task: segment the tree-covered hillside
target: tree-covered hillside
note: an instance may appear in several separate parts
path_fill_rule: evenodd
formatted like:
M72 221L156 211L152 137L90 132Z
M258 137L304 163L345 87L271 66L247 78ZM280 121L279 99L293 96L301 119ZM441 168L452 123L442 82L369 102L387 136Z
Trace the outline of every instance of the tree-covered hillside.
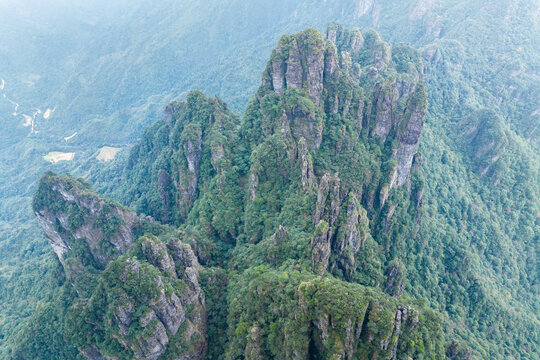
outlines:
M407 185L420 169L412 167L427 109L427 95L423 78L425 69L418 53L404 44L391 49L375 31L348 30L331 23L324 37L314 28L281 38L264 72L261 85L240 121L221 100L191 91L186 101L169 104L166 118L147 130L141 143L133 148L125 167L117 196L136 209L138 215L92 192L84 181L46 172L33 199L33 209L61 265L65 279L55 293L69 293L62 304L48 309L58 328L33 327L43 321L39 313L18 329L8 355L13 358L54 355L59 347L95 360L103 357L127 359L222 358L226 359L368 357L407 358L444 358L445 348L440 315L403 294L405 268L395 255L406 225L415 222L421 185L414 179L410 190ZM52 337L58 340L47 345L42 339ZM224 278L218 284L213 273ZM154 219L173 227L159 226Z
M0 149L0 298L5 305L0 312L0 355L21 345L27 318L33 324L52 322L51 300L70 293L58 291L62 272L31 214L30 198L44 169L72 173L94 181L97 188L120 201L164 223L187 228L198 244L194 249L202 264L212 268L201 271L201 285L207 295L208 331L221 345L209 349L212 355L229 345L244 346L233 334L223 335L224 330L247 322L252 339L259 338L250 322L259 310L230 307L244 313L247 320L226 319L212 296L235 298L215 281L255 302L262 301L249 287L291 284L287 297L297 293L300 283L309 282L314 263L305 244L315 245L314 230L333 240L329 257L323 242L315 252L333 277L424 301L426 307L441 315L447 356L533 359L538 356L539 328L539 166L538 135L540 120L540 6L534 1L304 1L250 2L229 0L202 4L198 1L149 3L39 4L6 1L1 4L0 118L3 124ZM368 28L375 28L392 47L391 69L377 89L376 74L381 71L375 63L366 68L367 54L336 59L336 67L361 83L355 85L342 78L324 87L323 105L287 89L276 99L265 93L282 61L299 42L312 45L312 39L283 38L265 70L268 55L283 33L294 33L310 26L323 31L330 20L362 28L363 48L379 49L383 63L388 50ZM405 85L416 76L423 79L428 105L410 180L398 187L408 144L401 126L388 132L391 141L377 142L386 126L370 129L367 117L359 130L350 118L359 111L359 99L373 104L374 123L386 112L376 104L391 104L388 119L394 119L393 112L411 110L409 100L399 101ZM336 218L320 215L318 230L299 226L309 222L305 214L322 212L312 201L334 208L338 190L342 210ZM200 172L175 179L191 162L182 158L190 142L196 149L200 138ZM292 141L275 136L277 114L283 111L289 118L304 119L290 124ZM328 188L328 195L302 197L291 183L298 174L301 187ZM346 242L349 211L359 219L355 235L363 246ZM310 263L284 280L280 271L307 257ZM60 156L52 152L74 153L72 160L51 164L44 160ZM266 324L281 334L283 325L267 318L256 328L264 333ZM306 79L291 77L283 82L304 86ZM275 245L282 224L286 247ZM291 166L294 152L306 171ZM113 162L103 162L105 154L113 154L121 149ZM209 112L222 124L205 124ZM339 54L345 44L336 34L335 44ZM252 194L236 191L257 183ZM196 88L221 100L189 92ZM410 102L426 101L420 91ZM270 268L247 270L254 264ZM288 168L274 177L273 169ZM383 218L390 209L392 222ZM358 73L354 62L364 63ZM413 70L408 64L424 64ZM258 89L263 69L263 86ZM418 53L403 44L407 41Z

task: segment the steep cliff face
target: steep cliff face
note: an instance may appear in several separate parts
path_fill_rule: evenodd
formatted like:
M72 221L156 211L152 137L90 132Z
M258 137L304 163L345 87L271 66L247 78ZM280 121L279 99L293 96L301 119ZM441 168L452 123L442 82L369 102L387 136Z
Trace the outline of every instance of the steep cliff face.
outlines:
M198 282L200 266L190 246L173 237L166 243L152 235L139 237L141 233L148 232L163 234L165 229L148 217L138 216L120 205L93 192L87 183L72 177L46 173L41 180L33 205L37 218L61 263L68 278L80 297L66 309L68 318L67 325L71 340L88 359L116 359L125 357L140 359L157 359L164 354L193 359L204 359L207 350L205 300Z
M105 267L113 258L125 252L133 242L133 227L137 221L152 221L148 218L144 219L127 210L119 204L113 202L91 191L88 184L76 179L51 173L45 173L41 180L33 204L35 214L46 235L50 240L53 249L60 261L64 261L64 255L74 246L73 241L80 240L85 242L97 262L101 267ZM100 242L106 238L110 245L111 251L107 253Z
M189 94L186 101L173 103L167 106L164 120L157 123L147 130L139 144L132 149L124 177L123 197L127 203L135 206L138 212L146 213L165 223L178 224L185 221L202 188L214 174L222 175L224 171L230 167L232 152L235 146L235 133L236 119L221 100L214 98L208 98L201 93L194 91Z
M423 84L424 67L417 53L406 45L399 45L393 49L381 40L377 33L369 31L364 38L359 29L347 29L332 23L327 29L326 42L316 30L310 29L295 35L282 37L267 66L262 79L262 88L272 90L280 97L285 109L281 116L287 121L267 120L275 121L275 126L265 122L260 125L266 134L270 128L275 132L280 131L286 136L291 136L297 142L303 137L311 149L318 149L322 141L323 131L330 115L338 115L342 118L351 118L358 132L367 127L369 135L378 137L384 142L397 140L392 156L398 162L390 177L390 187L405 185L409 177L413 157L416 152L427 109L426 91ZM305 97L289 90L304 90ZM326 121L323 120L319 110L327 114Z
M49 241L53 250L64 267L66 274L80 294L86 294L96 283L90 274L97 274L107 266L110 261L125 253L134 242L134 233L136 229L152 223L152 219L137 215L118 204L93 192L88 185L80 180L47 172L42 178L33 201L33 207L35 214Z
M414 156L417 150L427 110L427 95L423 83L424 67L418 53L406 45L398 45L392 48L381 40L377 32L369 31L364 35L357 29L346 29L336 24L329 24L325 38L313 28L297 34L282 36L263 74L261 87L249 104L241 126L241 136L249 141L257 156L252 156L249 176L249 200L246 205L250 230L253 226L254 211L268 215L276 210L265 206L273 201L266 195L266 190L279 184L281 196L292 196L299 171L303 190L307 196L316 196L311 241L313 269L319 272L343 273L347 279L353 279L358 265L357 255L369 237L378 237L372 230L385 218L387 233L392 233L392 217L398 205L407 206L405 202L386 205L398 188L408 188ZM269 231L262 229L251 235L252 242L260 241ZM271 165L259 156L260 152L276 154ZM269 169L281 176L277 179L263 173Z
M178 239L171 239L166 246L159 238L144 236L138 240L137 244L125 255L112 262L100 276L98 286L89 298L79 300L70 310L68 317L73 340L82 353L89 359L115 358L156 359L161 357L172 359L204 359L207 351L205 298L199 285L198 279L200 266L191 248Z
M164 120L152 125L131 152L116 197L164 223L179 227L177 233L142 215L137 215L90 191L83 182L47 173L36 196L34 209L64 267L78 289L88 282L68 311L69 334L76 347L89 359L203 359L206 355L229 359L298 358L380 358L393 359L422 356L439 359L444 352L438 316L403 297L407 273L398 261L391 262L390 253L396 253L405 223L412 222L421 202L421 184L409 189L412 167L426 112L426 93L423 84L423 66L416 52L406 46L389 47L375 32L360 33L331 23L325 37L313 29L281 38L263 74L261 85L241 120L230 113L222 101L192 91L184 102L175 102L166 107Z
M262 271L251 271L232 287L239 292L232 294L229 325L233 346L227 358L262 359L266 358L291 359L335 358L340 359L405 359L426 356L439 359L444 358L444 349L440 343L442 332L438 325L439 320L433 312L401 304L396 299L386 298L382 293L354 284L291 272Z

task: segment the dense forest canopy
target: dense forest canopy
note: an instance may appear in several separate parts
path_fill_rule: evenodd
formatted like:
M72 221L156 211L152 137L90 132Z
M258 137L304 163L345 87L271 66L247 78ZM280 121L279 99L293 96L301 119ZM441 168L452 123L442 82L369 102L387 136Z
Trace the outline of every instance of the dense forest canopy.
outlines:
M184 354L212 358L326 358L337 357L537 359L540 350L539 251L540 5L535 1L315 1L189 1L43 2L0 0L0 227L0 354L0 358L66 358L110 356L117 358L175 358ZM120 310L137 320L119 321L118 303L127 299L131 307ZM144 351L160 344L154 355ZM135 280L121 275L134 272ZM55 174L71 173L80 179Z

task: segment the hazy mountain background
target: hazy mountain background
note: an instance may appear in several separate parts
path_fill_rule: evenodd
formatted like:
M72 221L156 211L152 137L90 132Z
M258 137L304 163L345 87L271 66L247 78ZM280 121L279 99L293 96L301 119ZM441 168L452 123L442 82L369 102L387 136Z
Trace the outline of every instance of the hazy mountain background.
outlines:
M117 156L120 162L148 125L161 118L165 104L174 99L183 99L189 90L196 89L221 98L239 115L260 83L260 77L270 53L281 36L312 26L322 31L330 20L365 30L375 28L389 43L407 42L421 51L427 66L427 81L430 100L428 116L421 142L426 189L424 199L428 223L419 233L424 242L423 249L409 259L408 266L425 268L423 278L408 278L407 291L448 314L448 330L467 340L470 331L477 335L469 345L485 357L507 349L512 356L533 359L538 350L520 342L519 333L527 333L530 340L539 337L539 218L540 50L540 2L534 0L518 1L346 1L136 1L47 1L0 1L0 300L0 354L11 346L12 339L27 318L50 298L54 281L55 262L31 211L30 200L42 171L70 172L97 181L96 173L115 175L118 163L98 161L97 156L103 146L122 149ZM496 328L497 320L479 320L477 316L488 311L512 322L509 333ZM73 159L52 164L43 158L51 152L73 153ZM471 288L478 288L479 297L487 300L477 308L464 303L473 296ZM115 184L100 182L97 187L107 192Z

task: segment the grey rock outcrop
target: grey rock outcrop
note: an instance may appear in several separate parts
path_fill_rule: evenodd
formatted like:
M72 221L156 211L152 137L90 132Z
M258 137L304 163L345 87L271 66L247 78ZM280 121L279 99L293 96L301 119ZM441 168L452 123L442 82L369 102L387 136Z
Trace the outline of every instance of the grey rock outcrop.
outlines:
M309 150L318 149L321 145L326 120L321 121L316 111L324 111L328 114L338 114L345 118L352 116L356 120L358 133L367 128L370 135L381 138L383 142L392 142L397 138L396 146L392 153L397 165L388 176L389 185L380 204L382 208L392 187L405 185L409 179L413 157L416 153L427 110L427 100L423 79L425 70L420 56L405 45L397 45L395 51L383 41L375 31L368 31L365 36L357 29L348 29L333 23L328 26L325 41L315 30L310 29L295 35L282 37L263 75L262 88L272 90L285 104L285 127L280 130L286 136L292 136L291 147L296 148L301 138L305 139ZM291 102L288 89L303 92L316 109L311 111L305 101ZM373 83L373 89L351 90L360 88L360 79L367 76ZM398 68L396 76L385 77L388 67ZM351 145L339 141L337 150L350 149ZM263 123L263 128L278 131L279 127Z
M53 249L59 259L63 263L64 254L72 248L74 240L83 240L100 266L104 267L113 259L127 250L133 244L133 228L136 222L148 220L139 217L134 213L111 201L93 192L81 181L70 177L46 173L40 182L37 197L41 195L48 197L51 202L37 205L34 200L34 211L38 221L50 242ZM106 241L112 248L114 254L108 254L103 251L102 239ZM115 222L112 229L108 227L106 221L111 219Z
M283 133L286 135L290 135L294 140L293 146L303 138L310 149L317 149L321 146L323 131L323 115L315 108L305 108L303 103L286 103L284 115L283 128Z
M390 264L387 269L386 274L387 278L385 286L385 291L389 294L395 297L400 297L404 290L405 283L407 272L405 267L398 259L394 259Z
M307 146L304 138L301 138L298 144L298 159L301 165L302 178L301 180L303 189L307 191L314 188L316 179L313 170L313 161Z
M338 173L332 175L325 173L322 177L319 184L317 198L316 207L314 217L314 224L318 224L321 219L325 219L330 226L334 225L338 218L340 209L339 205L341 200L340 195L340 181Z
M181 215L181 217L185 219L194 202L198 195L198 186L200 171L200 166L202 151L202 132L199 126L195 124L189 124L184 130L182 134L181 145L187 167L179 169L178 176L177 189L180 195L179 200L179 208Z
M283 36L273 53L270 61L265 71L263 78L263 85L269 85L280 96L285 88L296 89L306 88L308 94L314 104L319 105L322 99L324 68L324 54L325 44L319 32L314 29L308 29L296 36Z
M93 328L108 337L113 338L137 359L147 359L156 360L167 351L171 341L181 341L185 347L181 355L186 359L204 359L207 351L205 298L198 281L200 266L190 246L177 239L171 239L167 245L155 236L144 236L136 240L139 226L161 227L150 218L135 215L118 204L97 194L82 180L46 172L41 181L33 205L38 220L63 266L67 277L77 291L80 297L69 311L80 324L71 324L77 328ZM89 342L79 349L87 359L112 359L99 340L95 343ZM89 317L85 313L102 317L99 322L85 323ZM101 328L105 323L110 324L105 328ZM180 338L176 335L181 331Z
M424 124L427 111L427 95L423 84L420 84L410 96L408 102L408 107L402 122L397 124L402 129L398 134L399 143L396 154L397 164L397 168L395 174L396 180L391 182L393 186L401 186L405 184L409 177L414 156L416 154L422 129Z
M331 252L331 243L335 230L334 225L339 218L340 204L340 180L337 174L331 175L326 172L321 179L319 184L314 219L315 229L311 243L312 253L312 264L314 269L319 273L323 273L327 269Z
M320 274L324 273L328 267L331 250L331 239L329 235L329 227L327 222L321 219L317 224L311 241L312 257L312 267L314 271Z
M134 236L135 228L145 223L154 223L151 218L137 215L118 204L95 193L83 181L68 176L58 175L49 172L44 174L40 182L33 204L34 212L53 250L64 267L66 275L81 296L87 293L95 283L85 281L85 271L95 272L102 270L113 260L127 251L135 241ZM67 258L72 250L85 256L74 256Z
M389 360L395 360L396 358L399 339L402 329L406 326L408 326L410 330L414 329L419 320L418 317L418 313L410 307L399 306L396 311L395 316L393 322L393 328L391 333L389 337L380 341L380 346L381 350L386 351L390 348Z
M207 350L205 298L198 281L200 266L190 246L172 238L166 246L158 238L145 236L138 244L137 257L122 257L113 262L104 272L107 282L97 289L88 301L82 301L75 306L76 311L86 311L101 314L102 318L94 327L106 322L109 326L105 329L100 329L107 337L111 337L132 354L134 359L147 359L156 360L167 351L172 341L181 342L182 351L176 355L183 359L205 359ZM101 350L99 342L85 347L81 352L89 359L108 358L106 348ZM79 321L85 321L84 315Z
M370 233L367 213L358 200L353 192L349 193L346 201L342 201L339 174L331 175L327 173L322 176L318 189L314 218L315 230L311 243L313 267L320 273L324 272L328 267L331 252L336 255L336 259L346 278L351 279L356 269L355 255L359 252Z
M376 111L374 135L381 138L385 141L389 135L393 130L397 133L398 145L393 156L397 163L390 176L390 188L404 185L407 181L409 177L413 158L416 153L418 146L421 132L424 124L427 111L427 100L424 84L418 83L419 79L413 78L412 80L392 81L381 86L377 91ZM383 206L386 199L380 202ZM399 103L407 105L401 107Z
M238 143L233 139L236 135L237 119L228 109L225 103L217 98L210 98L197 91L188 93L186 100L173 102L166 107L164 120L157 123L145 132L140 142L133 147L122 179L125 184L121 197L139 212L146 213L162 223L178 225L186 220L188 214L201 191L201 187L209 183L209 176L222 175L231 166L231 150ZM201 168L208 168L213 170L202 174L207 177L201 180Z
M342 268L347 279L352 279L354 273L356 268L356 262L355 255L359 252L369 235L369 222L366 211L360 204L355 195L351 192L348 197L348 201L345 220L341 225L333 242L333 250L337 256L337 260Z
M274 246L278 246L283 244L289 239L289 235L285 229L282 225L279 225L278 230L274 233L272 237L273 242L272 240Z

